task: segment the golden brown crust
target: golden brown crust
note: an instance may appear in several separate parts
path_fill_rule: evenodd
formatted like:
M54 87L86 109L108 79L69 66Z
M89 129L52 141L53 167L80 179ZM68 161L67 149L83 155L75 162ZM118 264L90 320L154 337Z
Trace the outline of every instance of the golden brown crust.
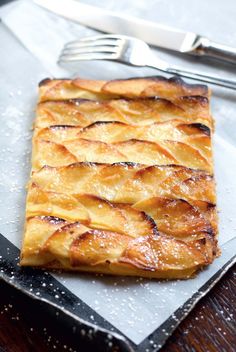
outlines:
M39 100L41 101L77 98L83 98L86 94L90 100L91 97L97 97L97 100L110 99L120 97L138 98L157 97L172 100L174 100L184 96L199 96L208 97L210 93L207 86L198 84L188 84L181 79L174 77L169 79L162 77L149 77L145 78L137 78L108 81L100 81L81 79L78 78L73 80L66 79L64 80L46 80L40 84L40 93Z
M194 96L199 95L204 96L208 96L209 92L207 86L201 85L190 85L184 82L182 79L174 77L169 79L162 77L153 77L149 78L138 78L126 80L116 80L108 82L102 86L102 92L119 95L123 96L123 95L131 97L149 97L154 96L167 98L174 99L178 98L182 96ZM75 80L74 84L80 86Z
M110 81L95 81L82 79L68 80L45 80L40 83L39 103L37 107L32 158L32 173L28 188L25 233L20 265L31 265L63 269L160 278L186 278L191 276L199 269L212 262L217 252L217 223L215 191L212 163L211 136L213 122L209 110L209 90L204 85L190 85L177 78L150 77Z

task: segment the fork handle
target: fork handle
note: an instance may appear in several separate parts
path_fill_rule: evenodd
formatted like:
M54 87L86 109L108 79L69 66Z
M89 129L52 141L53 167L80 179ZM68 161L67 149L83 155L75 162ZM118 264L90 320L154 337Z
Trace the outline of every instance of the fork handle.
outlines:
M167 73L176 74L187 78L194 79L204 82L209 83L220 86L236 90L236 80L221 79L219 77L207 74L202 74L198 72L194 71L190 71L184 70L174 67L169 67L166 71Z

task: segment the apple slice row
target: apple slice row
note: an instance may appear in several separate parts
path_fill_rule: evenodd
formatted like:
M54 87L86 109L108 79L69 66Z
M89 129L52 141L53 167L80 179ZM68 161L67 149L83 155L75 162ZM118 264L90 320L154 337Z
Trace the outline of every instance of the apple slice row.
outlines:
M36 184L29 185L27 203L26 216L31 217L41 215L59 217L71 222L78 221L90 227L95 228L114 231L126 234L133 237L143 236L148 234L157 233L157 228L155 222L141 210L133 208L124 204L114 204L104 199L89 194L71 195L63 193L47 192L42 189ZM204 231L202 227L200 231Z
M184 96L202 96L209 97L209 91L207 86L198 84L187 84L182 79L174 77L169 79L162 77L152 77L148 78L138 78L118 80L108 81L88 80L79 78L72 80L52 80L48 79L41 82L39 86L40 92L38 101L59 100L81 98L93 99L98 100L103 100L122 97L134 98L159 97L172 100Z
M52 125L71 125L85 127L99 121L114 121L123 122L132 125L146 125L158 122L162 122L177 119L186 122L191 122L200 123L212 128L212 119L209 110L209 104L207 98L199 96L189 97L189 96L177 98L174 102L164 99L155 99L151 98L139 99L118 99L106 101L96 101L85 99L81 99L54 101L46 101L38 104L36 114L36 128L43 128Z
M72 142L78 151L79 143L76 139L96 141L112 144L116 143L116 149L119 148L125 149L122 153L123 155L127 146L127 153L129 146L135 147L134 143L122 144L118 143L137 139L140 143L149 142L157 143L157 149L164 149L171 154L172 163L175 160L174 155L182 162L186 159L192 160L196 164L200 165L195 167L202 169L201 164L207 164L207 170L211 169L212 154L211 151L211 142L209 134L209 130L206 126L198 124L183 124L176 120L169 122L157 123L147 126L132 126L117 122L98 122L84 129L74 126L51 126L43 129L36 132L35 139L42 139L65 145L66 141L69 146ZM140 162L136 160L132 160L128 155L128 159L113 160L110 162L125 161L129 161ZM151 148L151 143L146 143L146 150ZM149 162L149 164L156 164L159 162L154 160L153 162ZM192 164L186 164L186 166L192 167ZM145 146L140 144L140 149ZM153 143L154 150L156 148ZM96 161L102 162L100 159ZM74 142L69 141L74 139ZM100 143L100 148L103 146ZM93 146L91 141L91 147Z
M28 190L27 207L26 211L27 217L31 217L41 215L49 216L50 215L70 221L78 221L93 228L106 229L115 231L121 233L125 233L130 236L135 237L153 233L157 233L157 229L166 234L178 238L184 239L188 241L198 237L199 234L208 233L214 235L214 229L208 219L208 213L204 210L199 211L196 207L181 199L177 199L154 197L143 200L132 205L119 203L112 203L106 200L90 194L76 194L70 195L63 193L49 192L45 191L36 184L31 184Z
M35 133L35 139L42 139L64 144L64 142L73 139L77 139L81 138L93 141L100 141L108 144L128 141L133 139L143 141L153 142L155 143L168 140L185 143L191 148L195 148L201 155L211 161L212 157L210 131L208 127L200 124L184 124L178 120L173 120L162 123L156 123L146 126L135 126L129 125L119 122L97 122L85 128L81 128L77 126L63 126L65 125L52 126L39 130L37 129Z
M63 188L63 192L69 194L79 194L83 193L92 194L115 203L126 203L133 204L144 199L156 196L183 199L189 201L203 201L215 204L215 186L213 178L206 172L175 165L159 166L154 166L146 167L142 165L133 163L122 163L110 164L88 163L82 162L60 167L52 167L46 166L38 171L33 173L31 182L36 184L45 191L60 192Z
M203 243L198 240L198 245L186 243L161 235L152 235L142 236L134 239L127 235L105 230L97 230L91 229L78 222L68 224L61 219L51 217L40 216L27 219L25 239L34 247L30 247L25 243L22 254L21 261L21 265L27 265L29 260L40 253L40 265L45 265L58 268L62 267L77 270L88 270L112 273L121 274L140 275L140 268L143 272L144 276L161 277L170 278L191 276L199 267L206 265L212 260L203 253L202 249ZM32 235L35 231L37 228L37 235L40 240L36 245L32 239Z
M109 143L113 143L133 139L137 139L151 141L155 142L161 140L172 140L181 141L190 140L194 145L195 138L205 137L206 142L210 140L210 130L207 126L197 123L183 123L181 120L175 119L174 120L162 122L157 122L152 124L141 126L134 126L126 123L115 121L99 121L83 128L79 126L63 125L53 125L40 129L36 129L35 138L47 139L56 142L60 142L76 138L82 138L101 141ZM209 149L210 147L209 141L207 145Z
M93 140L97 140L108 143L113 143L125 141L132 139L144 140L145 141L156 142L164 140L170 140L182 142L198 148L202 155L210 159L212 154L211 149L210 129L206 126L201 124L185 124L178 120L170 121L143 126L133 126L118 122L97 122L89 126L78 131L76 138L81 138ZM44 132L43 131L39 134L43 137Z
M64 142L64 145L54 143L49 141L39 140L34 140L33 165L33 169L36 170L46 165L53 166L59 166L68 165L74 162L91 162L108 163L112 164L118 162L130 162L141 163L145 165L161 165L176 164L212 172L212 166L197 150L184 143L172 141L164 141L157 143L135 140L130 140L113 144L109 144L102 142L83 139L75 139Z

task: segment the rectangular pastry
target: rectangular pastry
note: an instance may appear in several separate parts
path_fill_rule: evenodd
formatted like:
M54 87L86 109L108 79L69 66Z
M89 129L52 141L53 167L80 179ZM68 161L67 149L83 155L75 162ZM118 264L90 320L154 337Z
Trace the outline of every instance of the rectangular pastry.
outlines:
M151 77L109 81L97 81L81 79L52 80L46 79L39 84L39 95L33 139L32 168L27 197L25 231L21 255L21 265L95 272L120 275L131 275L169 279L190 277L200 269L211 263L219 251L217 245L217 224L215 186L213 174L211 135L213 131L213 120L209 110L209 92L207 87L202 85L190 85L178 78Z

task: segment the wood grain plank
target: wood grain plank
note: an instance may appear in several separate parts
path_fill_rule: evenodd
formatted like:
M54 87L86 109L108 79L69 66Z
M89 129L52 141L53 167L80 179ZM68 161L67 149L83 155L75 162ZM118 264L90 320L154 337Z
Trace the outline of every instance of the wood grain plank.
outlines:
M236 285L235 283L236 267L232 268L212 290L208 295L199 302L195 308L183 322L179 326L174 333L168 340L161 352L232 352L236 352L236 337L235 333L236 329Z

